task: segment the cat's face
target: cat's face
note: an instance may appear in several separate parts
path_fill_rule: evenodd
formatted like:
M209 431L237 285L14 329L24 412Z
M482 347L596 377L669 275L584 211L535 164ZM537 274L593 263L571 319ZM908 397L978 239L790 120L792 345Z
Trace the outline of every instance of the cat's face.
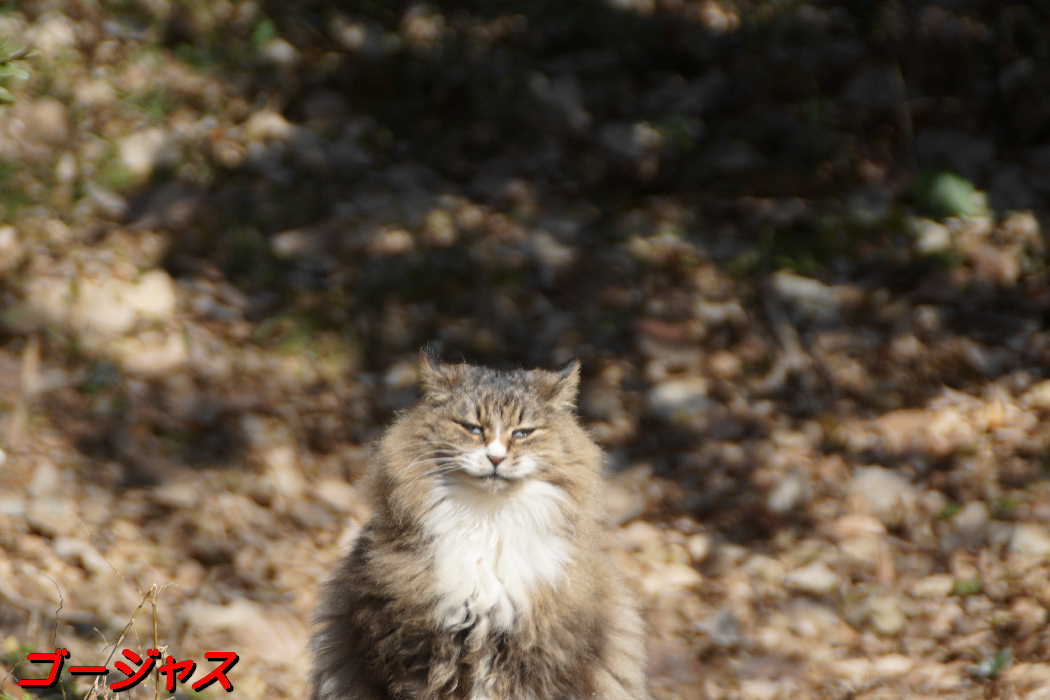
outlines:
M467 365L438 365L423 363L424 402L417 410L425 412L424 428L417 434L422 443L424 469L493 493L505 490L532 478L550 477L555 467L566 462L564 451L566 443L561 427L568 417L578 388L578 367L574 365L560 374L540 370L503 372Z

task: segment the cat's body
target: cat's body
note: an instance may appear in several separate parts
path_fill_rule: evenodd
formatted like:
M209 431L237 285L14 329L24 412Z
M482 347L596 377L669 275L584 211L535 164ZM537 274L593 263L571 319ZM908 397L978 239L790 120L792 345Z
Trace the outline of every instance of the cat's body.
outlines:
M377 513L328 584L318 613L319 630L314 640L313 700L645 700L643 626L633 602L603 553L599 497L601 454L571 413L579 379L576 367L562 374L539 371L500 372L463 365L438 365L423 361L424 401L397 419L380 444L374 477Z

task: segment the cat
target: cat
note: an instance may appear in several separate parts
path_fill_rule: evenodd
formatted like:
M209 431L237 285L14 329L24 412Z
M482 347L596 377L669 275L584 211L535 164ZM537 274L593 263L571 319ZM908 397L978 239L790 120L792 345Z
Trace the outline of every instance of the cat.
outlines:
M579 381L578 362L559 372L540 370L499 371L466 364L445 364L425 354L421 356L422 401L398 417L379 443L371 474L376 513L323 590L312 647L314 658L311 700L646 700L644 630L635 602L602 550L601 451L580 425L574 413Z

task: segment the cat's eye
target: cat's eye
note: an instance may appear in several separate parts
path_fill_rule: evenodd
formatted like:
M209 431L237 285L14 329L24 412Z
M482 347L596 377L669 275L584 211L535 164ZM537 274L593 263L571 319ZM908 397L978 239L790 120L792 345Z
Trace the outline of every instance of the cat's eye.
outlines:
M517 440L518 439L523 439L527 437L534 432L535 428L520 428L512 431L512 438Z
M479 436L483 435L484 431L482 427L477 425L466 422L460 421L455 421L458 425L468 432L475 436Z

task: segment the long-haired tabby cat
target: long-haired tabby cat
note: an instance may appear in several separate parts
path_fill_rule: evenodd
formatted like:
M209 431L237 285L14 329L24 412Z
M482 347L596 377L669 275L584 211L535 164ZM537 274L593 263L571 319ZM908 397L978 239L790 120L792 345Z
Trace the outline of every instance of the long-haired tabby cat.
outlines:
M314 638L313 700L647 700L642 622L632 600L602 549L600 451L573 415L579 380L578 363L558 373L540 370L497 371L465 364L444 364L422 356L423 400L398 418L379 444L372 475L377 512L327 585L317 617L319 628Z

